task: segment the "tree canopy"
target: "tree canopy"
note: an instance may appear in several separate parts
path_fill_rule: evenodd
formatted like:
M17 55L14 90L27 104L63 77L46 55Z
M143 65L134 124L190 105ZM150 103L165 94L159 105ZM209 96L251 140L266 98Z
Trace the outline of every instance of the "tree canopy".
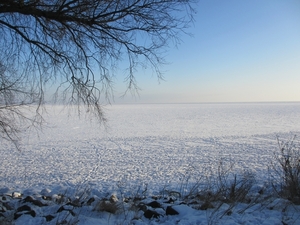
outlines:
M159 79L163 77L159 66L165 62L162 52L170 45L177 45L180 41L180 34L184 33L193 20L195 0L0 0L0 30L1 34L0 43L1 48L0 63L0 130L2 137L12 141L16 141L19 128L18 123L25 120L32 125L39 124L42 120L40 113L40 106L44 103L45 87L50 84L59 84L54 95L69 104L85 105L100 121L104 120L100 99L104 96L108 101L113 95L113 84L115 72L119 67L120 62L127 62L126 74L124 80L129 90L136 90L138 86L135 79L136 71L141 68L151 68ZM28 116L23 110L32 109L33 105L36 113L34 117Z

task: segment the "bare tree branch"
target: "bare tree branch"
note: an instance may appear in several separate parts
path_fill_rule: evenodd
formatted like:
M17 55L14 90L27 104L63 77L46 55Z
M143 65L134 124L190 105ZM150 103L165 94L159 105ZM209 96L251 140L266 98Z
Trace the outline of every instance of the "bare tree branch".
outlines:
M135 76L137 69L151 67L159 79L164 79L159 66L165 63L162 52L172 44L177 45L180 41L180 34L184 33L193 20L195 0L38 0L0 0L0 31L2 35L0 42L2 53L0 57L0 124L2 136L12 140L16 139L18 130L13 121L14 116L9 117L7 113L13 109L19 109L12 114L22 116L22 109L34 105L38 108L36 112L39 116L39 110L44 100L44 86L51 84L59 84L55 94L56 98L62 97L65 103L83 105L98 118L100 122L104 120L101 102L103 98L110 101L113 96L113 83L116 70L120 61L127 61L128 66L125 80L128 90L137 91L138 87ZM22 117L34 124L38 120Z

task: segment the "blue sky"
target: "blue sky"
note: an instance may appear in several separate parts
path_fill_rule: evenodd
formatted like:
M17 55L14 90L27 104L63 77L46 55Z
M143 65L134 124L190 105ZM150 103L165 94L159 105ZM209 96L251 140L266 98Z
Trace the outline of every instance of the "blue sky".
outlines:
M116 81L115 103L166 103L199 102L249 102L272 101L300 101L300 0L200 0L197 6L197 13L194 24L188 31L193 33L194 37L182 36L182 44L175 48L169 49L165 59L171 63L163 67L165 81L158 82L156 78L151 71L138 71L137 79L140 89L139 96L133 97L129 94L124 98L120 98L126 86L122 83L124 78L120 76Z

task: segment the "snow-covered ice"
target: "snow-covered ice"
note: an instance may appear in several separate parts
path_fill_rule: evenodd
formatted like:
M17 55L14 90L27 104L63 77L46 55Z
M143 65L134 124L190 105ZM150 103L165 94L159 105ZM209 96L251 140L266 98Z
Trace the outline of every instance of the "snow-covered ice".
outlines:
M236 103L232 104L133 104L107 106L105 111L108 122L105 127L99 126L98 122L82 113L80 120L74 112L69 114L62 106L47 106L48 114L44 115L46 123L41 132L37 133L30 130L22 136L22 151L18 152L10 143L5 142L1 143L0 187L13 191L33 193L38 192L46 188L57 193L63 189L71 190L86 185L102 194L111 194L119 191L121 185L125 192L135 191L140 187L147 186L149 196L159 193L163 188L178 190L187 177L191 177L189 181L191 185L199 175L207 173L215 168L221 159L226 163L234 162L234 170L241 171L247 170L255 173L259 184L263 185L268 178L267 169L274 152L278 149L276 137L285 140L300 134L300 103ZM283 214L275 210L249 210L243 214L233 213L231 217L222 217L219 224L281 224ZM175 206L184 213L171 218L167 217L158 221L136 221L136 224L207 224L208 212L198 211L185 206ZM82 214L81 224L108 224L108 218ZM22 223L27 218L26 224L40 224L37 219L25 215ZM117 222L114 217L111 224Z

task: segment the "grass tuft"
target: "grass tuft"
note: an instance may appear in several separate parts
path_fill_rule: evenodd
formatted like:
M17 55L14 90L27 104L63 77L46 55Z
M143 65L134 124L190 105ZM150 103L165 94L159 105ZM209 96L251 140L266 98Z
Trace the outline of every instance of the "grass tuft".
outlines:
M271 178L271 183L273 188L277 194L281 197L286 198L296 204L300 204L300 147L295 143L296 135L293 138L287 141L280 141L278 137L277 138L278 145L279 149L274 155L273 161L272 161L269 169Z

